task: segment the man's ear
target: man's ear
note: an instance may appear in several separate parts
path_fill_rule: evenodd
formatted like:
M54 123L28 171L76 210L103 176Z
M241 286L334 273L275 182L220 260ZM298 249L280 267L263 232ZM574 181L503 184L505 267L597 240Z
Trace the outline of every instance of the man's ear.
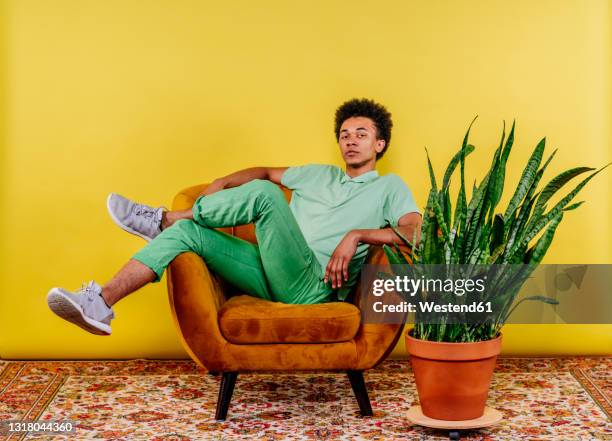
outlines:
M375 149L377 153L380 153L385 148L386 142L384 139L379 139L381 140L377 140Z

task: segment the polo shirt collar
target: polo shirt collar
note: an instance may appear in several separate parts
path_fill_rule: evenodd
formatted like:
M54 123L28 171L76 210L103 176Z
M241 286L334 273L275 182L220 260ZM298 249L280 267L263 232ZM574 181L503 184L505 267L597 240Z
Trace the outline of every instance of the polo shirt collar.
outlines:
M365 183L370 181L378 177L378 173L375 169L371 171L367 172L356 177L352 178L345 173L344 174L341 178L340 183L352 182L361 183Z

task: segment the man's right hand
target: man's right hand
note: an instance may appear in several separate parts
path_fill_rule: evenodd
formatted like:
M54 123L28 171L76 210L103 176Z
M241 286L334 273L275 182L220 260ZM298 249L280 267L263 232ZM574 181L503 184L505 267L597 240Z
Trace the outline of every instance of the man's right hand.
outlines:
M324 278L324 283L331 281L332 289L341 288L343 281L348 281L349 275L348 267L357 250L357 246L360 242L358 230L353 230L346 234L334 250L326 267Z

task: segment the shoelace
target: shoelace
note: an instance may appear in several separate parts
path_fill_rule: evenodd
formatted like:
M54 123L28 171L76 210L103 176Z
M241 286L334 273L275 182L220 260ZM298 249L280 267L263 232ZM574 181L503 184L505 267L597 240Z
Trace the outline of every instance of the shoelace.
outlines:
M148 207L140 205L136 205L133 209L134 210L134 214L146 217L151 217L155 215L156 211L155 209L152 209Z
M157 217L157 213L159 209L153 209L145 206L139 205L135 205L133 209L134 215L141 216L147 220L151 224L155 224L159 223Z
M93 281L91 281L87 284L83 284L79 290L78 293L86 297L89 301L93 301L95 297L98 293L96 293L94 284L96 283Z
M101 295L100 291L96 290L95 281L91 280L88 284L83 284L81 288L78 292L86 298L89 303L85 304L81 304L86 314L97 320L102 321L108 324L110 320L115 318L114 311L110 307L110 314L106 314L104 317L104 313L100 314L98 307L97 311L92 311L87 309L94 305L93 301L95 300L97 296ZM102 315L102 317L98 316Z

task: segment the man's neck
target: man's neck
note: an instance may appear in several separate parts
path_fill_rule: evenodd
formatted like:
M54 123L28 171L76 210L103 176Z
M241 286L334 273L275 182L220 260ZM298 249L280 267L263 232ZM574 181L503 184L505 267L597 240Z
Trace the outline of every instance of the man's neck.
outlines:
M351 178L354 178L368 172L375 170L375 162L373 163L368 163L356 166L351 166L347 165L345 171L347 175Z

